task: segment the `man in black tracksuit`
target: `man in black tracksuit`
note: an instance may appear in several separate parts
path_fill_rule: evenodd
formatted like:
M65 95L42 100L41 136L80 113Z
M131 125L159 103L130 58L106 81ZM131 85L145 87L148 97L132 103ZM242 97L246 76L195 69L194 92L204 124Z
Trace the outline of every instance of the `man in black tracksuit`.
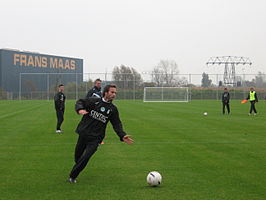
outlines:
M65 104L65 100L66 98L63 92L64 90L64 85L62 84L61 83L58 87L58 92L54 97L55 108L57 117L57 120L56 133L63 133L63 131L61 129L61 124L63 123L64 119Z
M224 88L224 92L222 96L223 110L222 109L224 115L225 113L225 106L227 109L228 114L230 114L230 107L229 103L230 99L230 95L227 89L228 88Z
M101 86L101 82L102 82L99 78L95 80L94 83L94 87L89 90L86 96L86 99L88 99L92 97L97 98L102 98ZM103 140L101 143L101 144L105 144Z
M103 82L99 79L96 79L94 82L94 87L89 90L86 96L87 99L93 97L97 98L101 98L102 97L101 86L101 82Z
M120 140L125 142L128 144L132 144L133 140L123 131L122 124L120 120L118 110L116 106L112 102L116 95L116 85L107 85L104 89L103 94L103 98L97 98L81 99L76 102L75 108L77 113L83 115L82 119L77 127L76 131L79 135L75 150L75 164L70 173L68 182L72 183L76 183L76 179L80 172L84 169L92 155L95 153L99 145L105 136L105 132L107 124L110 121L117 135L119 136Z

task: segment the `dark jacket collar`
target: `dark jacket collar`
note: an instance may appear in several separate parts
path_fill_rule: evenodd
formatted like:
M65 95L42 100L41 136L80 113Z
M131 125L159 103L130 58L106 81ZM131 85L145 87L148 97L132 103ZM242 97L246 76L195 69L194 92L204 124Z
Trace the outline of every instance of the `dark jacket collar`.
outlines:
M101 91L101 88L97 88L99 87L94 86L94 89L98 91Z
M105 97L103 97L101 98L102 102L111 104L113 102L111 101L107 101L103 98Z

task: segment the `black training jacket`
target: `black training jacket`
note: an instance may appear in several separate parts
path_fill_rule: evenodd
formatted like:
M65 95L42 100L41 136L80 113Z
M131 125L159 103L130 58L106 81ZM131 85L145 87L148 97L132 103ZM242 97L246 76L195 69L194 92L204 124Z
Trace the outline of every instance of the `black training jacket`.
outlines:
M110 121L112 125L114 130L119 137L122 142L123 138L126 134L123 130L122 124L119 117L119 113L117 107L111 102L106 102L101 98L90 98L88 99L81 99L76 102L75 109L78 114L79 109L80 110L87 110L89 113L83 116L82 119L78 125L76 132L81 135L87 136L91 136L96 138L100 141L99 142L103 140L105 136L105 132L107 124Z
M65 96L62 92L58 92L54 97L55 109L58 110L64 110L65 106L65 101L66 97Z
M222 102L229 103L230 97L230 96L229 92L224 92L222 96Z
M98 88L95 86L89 90L86 96L86 99L93 97L97 98L101 98L102 96L101 88Z

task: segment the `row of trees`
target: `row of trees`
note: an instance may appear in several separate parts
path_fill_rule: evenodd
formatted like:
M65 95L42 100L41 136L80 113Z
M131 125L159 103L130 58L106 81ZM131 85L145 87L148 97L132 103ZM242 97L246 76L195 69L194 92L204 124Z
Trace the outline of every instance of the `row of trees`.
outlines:
M259 73L250 81L246 80L244 80L246 78L242 77L239 77L239 79L243 79L237 81L236 84L237 87L253 87L262 88L266 88L266 74L261 72L257 72ZM202 75L201 86L204 87L208 88L209 87L216 87L212 82L212 80L210 79L208 74L204 72ZM218 85L221 86L223 86L223 82L221 81L219 81Z
M143 83L143 80L140 73L137 72L134 68L125 66L126 65L121 65L119 68L118 66L114 67L114 68L112 72L112 79L116 85L120 88L128 89L132 89L140 87Z
M256 75L254 80L253 78L251 82L255 84L257 88L258 87L261 88L266 88L266 77L265 73L259 72L258 71L257 77Z
M172 87L185 86L188 84L188 80L184 77L180 77L179 74L178 66L176 62L172 60L161 60L153 69L151 74L150 74L152 82L144 82L142 77L140 73L137 72L134 68L123 65L119 66L115 66L112 72L112 80L120 87L126 89L130 89L137 88L145 86L157 86Z
M179 71L177 63L173 60L161 60L153 69L151 75L150 73L151 78L151 82L144 82L141 74L137 72L134 68L123 65L114 67L112 73L112 79L120 88L129 89L139 88L145 86L152 86L177 87L196 86L189 83L186 77L180 77ZM236 86L241 87L253 87L266 88L266 76L263 72L259 72L251 81L243 80L237 81ZM201 82L201 87L207 88L212 87L217 87L210 78L207 73L203 72ZM223 86L223 82L219 80L218 86Z
M173 60L161 60L153 69L149 75L151 81L147 82L144 81L141 74L134 68L123 65L114 67L112 73L112 82L116 84L120 88L127 90L134 89L140 89L144 87L158 87L162 86L167 87L191 87L196 86L191 84L186 77L182 77L179 73L178 64ZM237 82L237 86L248 87L253 87L266 88L266 76L263 72L258 72L258 74L250 81L245 80L240 77L239 78L240 81ZM72 93L77 90L81 92L82 91L86 91L93 86L93 80L90 79L85 82L79 82L78 86L75 82L69 82L66 86L66 92ZM38 92L40 90L37 86L38 81L29 79L22 80L22 93ZM203 72L201 82L201 87L208 88L217 87L207 73ZM49 91L57 91L57 86L64 77L50 76L50 82ZM0 91L0 96L6 96L7 94L4 90ZM219 81L218 86L223 86L222 81ZM48 89L41 89L46 91ZM79 78L82 80L82 77Z
M152 83L153 81L156 85L157 86L165 86L172 87L185 86L188 84L188 80L184 77L180 77L177 63L173 60L161 60L157 66L155 66L153 70L151 75L152 77Z

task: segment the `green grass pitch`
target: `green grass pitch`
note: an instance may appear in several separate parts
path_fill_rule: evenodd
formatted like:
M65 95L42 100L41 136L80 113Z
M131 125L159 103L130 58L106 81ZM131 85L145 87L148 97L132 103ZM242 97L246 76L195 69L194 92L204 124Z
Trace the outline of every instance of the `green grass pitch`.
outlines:
M74 131L80 119L74 111L74 101L68 100L64 122L62 127L65 133L61 135L55 134L55 114L53 101L0 101L0 200L7 200L122 200L159 199L168 200L266 200L266 102L261 101L257 106L259 116L248 116L249 104L242 104L238 101L231 101L232 115L221 115L221 101L194 101L187 103L144 103L140 101L114 101L119 109L124 128L128 134L132 135L135 142L134 146L121 143L109 124L104 145L100 146L88 165L78 178L78 184L71 184L66 182L69 172L73 165L73 155L77 137ZM162 185L156 188L148 187L145 180L148 172L154 170L159 171L163 177ZM203 116L203 112L208 112L208 116Z

